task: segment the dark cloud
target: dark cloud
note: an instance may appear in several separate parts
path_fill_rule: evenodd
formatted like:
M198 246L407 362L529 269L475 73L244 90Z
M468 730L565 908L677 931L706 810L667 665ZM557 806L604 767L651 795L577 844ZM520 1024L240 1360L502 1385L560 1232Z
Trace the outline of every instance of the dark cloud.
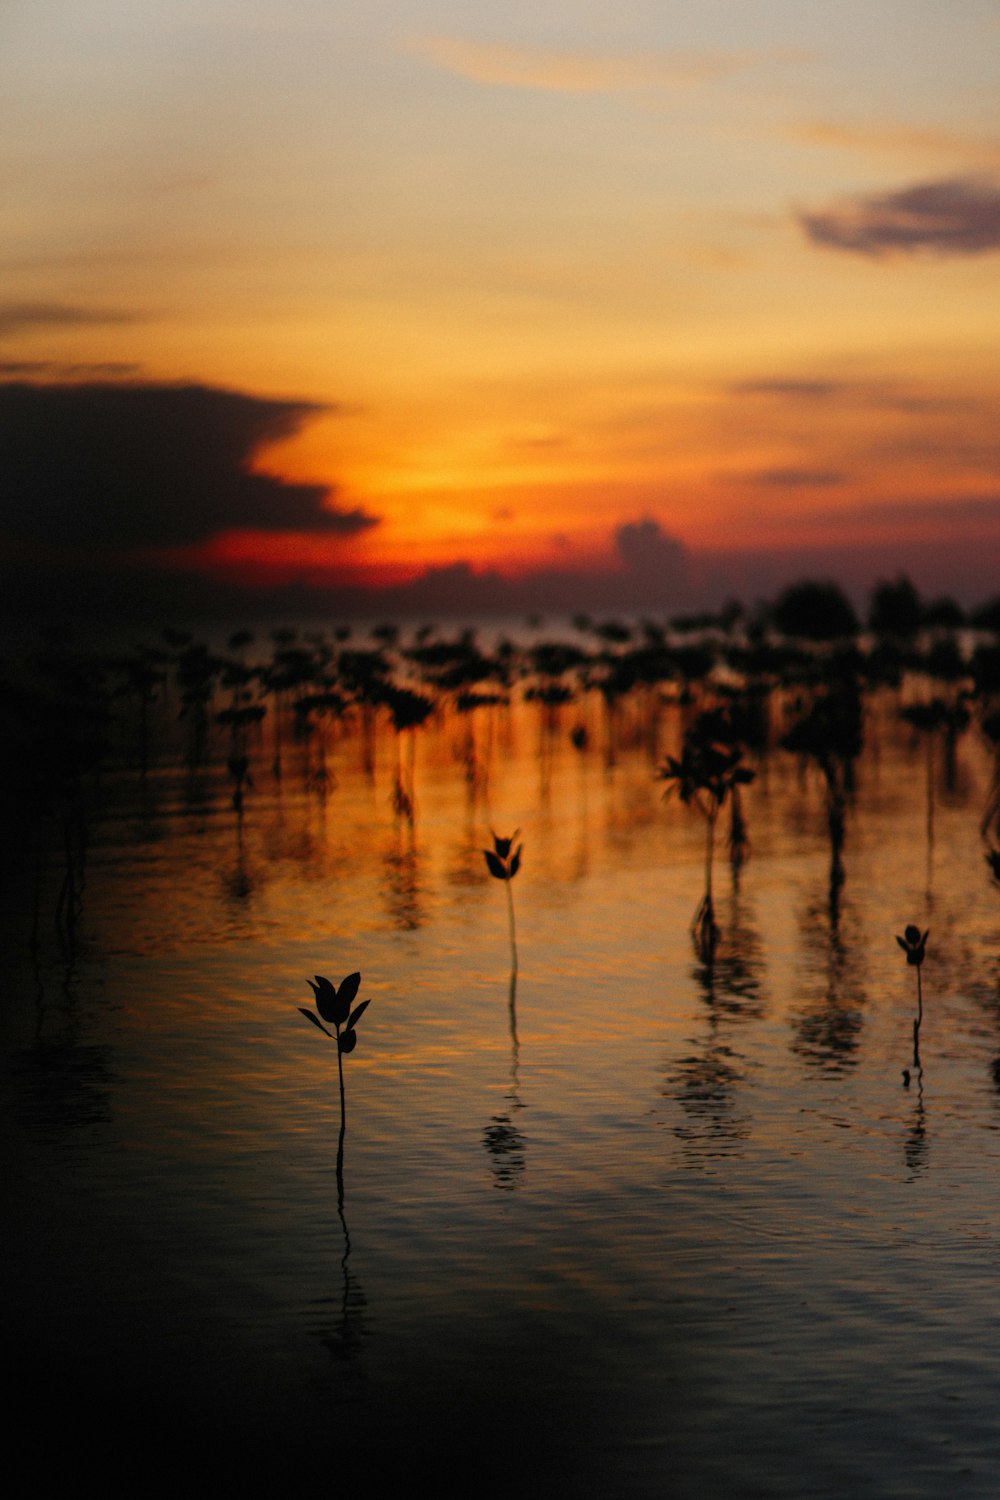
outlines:
M739 398L762 398L791 403L841 403L894 412L918 414L970 410L975 404L967 398L929 394L908 390L902 383L889 379L862 379L850 381L831 379L787 378L777 377L736 382L724 387L725 394Z
M886 541L857 537L847 544L811 544L799 537L794 548L764 548L752 552L715 549L698 554L698 596L710 606L732 596L747 601L773 597L790 583L809 577L832 578L861 606L879 580L906 574L926 596L949 594L968 607L996 595L995 548L971 544L961 533L953 537L908 538Z
M683 544L662 530L656 521L648 519L624 523L614 533L614 546L625 569L616 568L609 550L605 566L587 569L547 568L512 580L493 570L477 573L467 560L429 569L411 582L381 590L338 590L335 595L347 613L375 610L405 617L444 614L473 617L478 614L504 616L536 614L547 617L569 616L580 611L673 612L689 607L692 601L689 555Z
M116 361L94 362L77 362L30 360L0 360L0 379L36 379L40 378L66 380L122 379L138 375L142 367L137 363Z
M799 214L799 222L812 243L878 258L897 253L929 252L940 256L981 254L1000 250L1000 184L978 179L952 178L913 185L891 193L858 197L817 212Z
M0 302L0 336L6 336L37 327L63 327L81 325L97 325L130 323L136 320L135 315L112 309L100 309L55 303L37 303L17 301Z
M749 472L731 477L738 482L778 489L813 488L822 488L840 485L846 481L847 476L840 471L821 469L795 468L775 468Z
M665 590L686 589L688 580L688 554L682 542L665 532L655 520L647 518L619 525L614 534L616 548L630 575L640 584L661 587Z
M898 530L901 537L929 526L951 531L955 538L984 526L991 528L1000 525L1000 493L988 494L873 501L851 510L848 515L841 511L810 512L802 517L799 523L801 528L822 529L832 525L842 529L847 519L860 535L873 528L883 530L888 527Z
M738 382L729 387L730 393L737 396L773 396L798 400L823 400L841 395L847 387L841 382L790 378L784 379L778 378Z
M377 518L361 510L330 509L323 486L288 483L275 476L251 471L252 460L261 449L294 433L323 409L310 403L268 399L196 385L177 386L93 382L69 385L0 384L0 533L19 542L103 552L190 546L231 530L296 531L350 536L377 524Z

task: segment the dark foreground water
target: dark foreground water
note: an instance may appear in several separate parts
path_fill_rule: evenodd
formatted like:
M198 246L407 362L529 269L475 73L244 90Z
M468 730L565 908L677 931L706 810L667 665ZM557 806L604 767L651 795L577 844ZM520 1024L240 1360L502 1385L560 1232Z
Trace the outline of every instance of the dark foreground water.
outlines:
M713 964L698 961L687 928L700 892L703 826L695 811L661 801L655 757L679 744L679 712L662 714L653 747L622 729L610 764L597 716L585 751L570 744L571 708L544 730L535 705L459 721L438 720L418 733L413 823L393 811L394 736L381 735L373 775L346 729L326 745L326 778L316 775L315 751L289 746L279 782L261 745L241 825L230 803L222 750L196 771L168 754L106 778L73 942L56 937L57 859L43 891L37 954L25 938L29 896L7 913L2 1003L3 1342L15 1388L13 1433L38 1479L261 1483L331 1488L429 1480L440 1494L656 1497L995 1497L1000 1442L1000 893L991 885L977 834L992 766L972 731L962 741L953 785L938 784L929 827L924 757L888 711L870 721L844 848L844 886L833 890L820 782L776 751L745 796L753 857L734 881L721 848L717 890L723 938ZM345 1066L347 1107L342 1206L338 1203L336 1050L297 1011L312 1002L307 977L358 970L369 1006ZM512 990L504 892L481 858L491 827L522 835L525 863L513 886L521 967ZM914 978L893 938L911 920L929 928L921 1066L913 1068Z

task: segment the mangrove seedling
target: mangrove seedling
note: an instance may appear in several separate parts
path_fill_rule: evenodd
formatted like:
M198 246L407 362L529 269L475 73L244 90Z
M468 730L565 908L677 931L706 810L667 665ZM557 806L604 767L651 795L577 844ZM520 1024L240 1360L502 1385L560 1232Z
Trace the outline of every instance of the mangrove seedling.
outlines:
M342 1204L343 1198L343 1152L346 1123L346 1112L343 1067L343 1057L354 1050L357 1042L356 1024L370 1003L368 999L351 1009L359 988L361 977L359 971L345 976L338 989L325 977L316 975L314 980L308 981L315 995L316 1012L299 1006L301 1013L326 1035L337 1042L341 1120L337 1164L338 1193ZM324 1022L334 1025L334 1033L330 1032Z
M691 929L699 955L707 962L712 959L720 934L714 918L713 871L715 829L718 815L728 796L735 796L738 787L753 782L755 772L742 764L743 749L740 744L722 739L719 731L723 727L718 715L707 713L700 716L685 736L681 757L668 756L658 773L659 779L669 782L664 797L676 792L685 805L696 805L706 819L705 892L692 920Z
M922 998L921 967L925 957L926 946L929 930L922 933L916 925L910 924L905 928L903 936L897 935L896 940L906 955L907 965L916 967L918 1013L913 1023L914 1057L914 1067L920 1067L919 1048L919 1036L922 1019Z
M863 708L858 677L850 669L850 662L844 662L831 687L823 689L780 740L782 749L815 762L825 780L827 821L831 851L830 876L830 914L836 919L844 876L842 857L848 801L854 780L854 764L863 747Z
M514 844L520 830L515 830L514 834L506 839L493 834L493 850L483 850L487 866L493 877L504 882L506 889L512 962L512 974L516 974L518 966L514 912L511 888L511 883L520 868L521 858L521 844Z

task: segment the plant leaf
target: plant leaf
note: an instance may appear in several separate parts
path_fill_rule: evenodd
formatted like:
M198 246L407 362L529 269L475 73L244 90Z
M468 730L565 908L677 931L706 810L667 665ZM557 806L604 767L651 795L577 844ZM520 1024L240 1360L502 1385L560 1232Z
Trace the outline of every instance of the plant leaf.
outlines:
M329 1015L324 1011L322 1005L317 1005L326 1020L332 1021L339 1028L347 1019L352 1002L355 997L360 984L360 973L354 972L343 979L339 988L329 998Z
M321 1017L328 1022L333 1022L337 1021L336 1010L336 992L333 985L327 978L317 975L314 982L309 981L316 998L316 1006Z
M340 1034L338 1041L339 1049L341 1053L349 1053L354 1050L357 1042L357 1033L353 1030L347 1030Z
M361 980L361 972L354 972L344 978L338 990L338 998L345 1004L348 1009L356 996Z
M302 1007L299 1007L301 1013L323 1032L327 1036L332 1038L332 1034L327 1030L314 1012Z
M366 1000L357 1006L351 1014L346 1024L346 1029L351 1030L355 1027L362 1014L370 1003L370 1000Z
M517 873L520 867L521 857L521 850L520 846L515 851L510 861L509 874L512 879Z
M492 851L484 850L483 852L490 872L494 877L504 881L508 878L507 871L501 860Z

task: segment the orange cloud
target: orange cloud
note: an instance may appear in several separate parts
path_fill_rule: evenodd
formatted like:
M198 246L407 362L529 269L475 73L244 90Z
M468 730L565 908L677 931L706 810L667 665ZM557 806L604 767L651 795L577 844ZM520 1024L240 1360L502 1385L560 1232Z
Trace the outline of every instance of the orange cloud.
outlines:
M797 49L616 54L519 47L499 42L479 42L456 37L438 36L413 38L407 48L452 74L486 85L579 94L601 93L654 88L684 88L706 83L768 62L797 63L808 59L809 54Z
M870 155L909 155L925 160L932 156L984 166L993 165L1000 166L1000 138L934 127L878 122L857 124L818 120L797 123L789 132L793 138L806 144Z

